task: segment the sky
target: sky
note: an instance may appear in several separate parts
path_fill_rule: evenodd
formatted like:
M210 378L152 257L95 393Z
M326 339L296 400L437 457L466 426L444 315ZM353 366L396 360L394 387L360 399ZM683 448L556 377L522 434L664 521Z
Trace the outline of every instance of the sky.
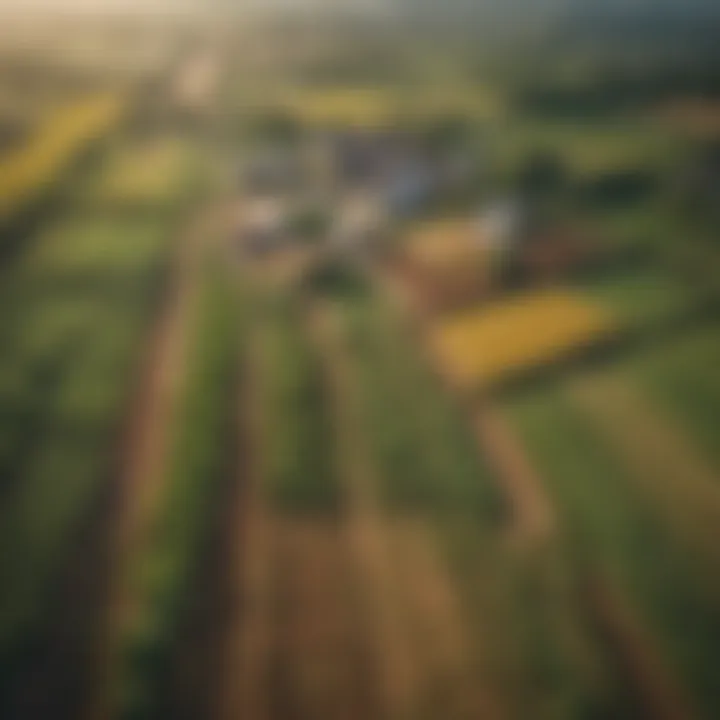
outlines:
M0 8L6 9L49 8L60 10L79 10L101 12L107 10L155 10L210 9L214 7L234 7L240 10L294 9L338 8L342 7L379 9L383 8L423 6L441 12L450 12L451 8L471 8L475 11L491 10L531 10L545 15L548 11L562 12L568 8L623 9L641 9L651 12L663 7L672 7L692 12L700 8L718 7L720 0L0 0Z

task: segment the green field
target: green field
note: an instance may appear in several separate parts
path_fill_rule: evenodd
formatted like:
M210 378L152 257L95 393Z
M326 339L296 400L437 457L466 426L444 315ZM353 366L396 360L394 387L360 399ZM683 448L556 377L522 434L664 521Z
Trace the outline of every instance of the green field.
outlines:
M700 444L708 457L714 461L716 468L720 468L720 416L717 403L720 399L720 383L717 370L720 359L720 329L714 321L681 335L673 341L651 352L645 352L627 359L622 367L631 379L642 386L668 411L676 417L678 421Z
M3 292L2 330L12 352L4 353L0 364L3 396L3 447L4 543L22 550L22 563L6 558L4 585L12 589L3 612L2 645L11 643L38 609L77 522L87 512L107 473L118 416L126 401L138 356L138 343L147 327L147 313L157 294L157 285L162 279L161 261L168 246L168 228L142 220L117 221L115 225L82 216L70 218L37 241L33 251Z
M647 167L669 167L682 149L682 141L657 127L635 120L595 123L588 121L531 121L518 119L500 127L491 136L493 140L492 146L500 165L513 166L520 162L530 153L538 150L555 152L577 178L591 177L602 172Z
M274 508L290 513L331 513L339 505L339 492L331 465L332 439L327 393L318 359L303 327L302 310L295 306L291 297L279 295L269 298L260 311L262 326L259 341L265 368L262 383L267 412L264 421L266 444L264 450L269 462L266 491Z
M594 416L565 389L559 386L513 400L509 405L513 419L561 514L568 541L585 571L592 573L594 568L628 595L640 618L644 618L671 666L676 662L678 671L708 710L715 706L717 689L711 669L717 661L717 588L705 574L711 569L689 554L685 539L676 535L649 489L641 485L618 451L602 433Z
M169 259L175 251L176 219L155 204L142 212L106 212L103 206L84 200L66 202L60 213L31 233L4 271L0 331L5 349L0 360L0 454L1 542L15 550L0 563L0 581L7 590L0 601L0 653L4 676L12 682L14 661L44 632L49 600L68 572L67 559L77 555L77 537L104 501L117 470L117 456L126 418L142 366L156 308L165 294ZM104 159L100 157L77 175L104 172Z
M393 317L394 309L371 295L350 303L347 309L350 341L358 361L358 379L364 400L365 422L371 434L372 446L385 471L385 482L382 492L386 506L394 512L411 512L416 509L439 514L465 512L490 525L502 515L502 501L494 488L488 469L477 453L474 441L464 423L462 411L443 390L430 368L418 359L412 336Z
M654 27L634 43L601 27L544 24L510 6L454 27L447 11L422 1L422 13L324 15L325 10L273 19L210 14L12 19L0 34L0 186L8 189L0 242L0 711L1 720L634 720L710 720L720 714L720 347L717 198L720 176L717 50L689 48L702 33ZM611 320L612 333L564 348L565 296L577 297ZM458 267L431 252L415 263L402 244L434 220ZM498 370L485 384L464 388L450 377L468 361ZM456 313L468 334L437 350ZM689 114L686 127L663 119L676 103ZM436 303L457 277L457 308ZM561 302L534 316L535 301L562 295ZM517 307L527 322L515 325L500 311ZM547 344L555 360L526 364ZM594 318L578 313L579 338ZM471 332L489 318L492 332Z
M638 328L679 317L693 309L693 301L698 302L697 293L684 282L661 268L648 267L625 272L604 275L598 278L578 283L578 289L594 300L604 305L623 325Z

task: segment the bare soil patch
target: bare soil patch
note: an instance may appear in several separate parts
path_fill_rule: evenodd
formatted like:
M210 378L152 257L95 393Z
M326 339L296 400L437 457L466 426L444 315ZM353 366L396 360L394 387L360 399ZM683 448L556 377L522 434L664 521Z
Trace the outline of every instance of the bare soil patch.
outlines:
M426 519L405 518L393 521L391 532L399 591L412 627L413 648L421 679L423 716L456 720L482 717L490 719L503 716L491 691L468 630L470 625L450 574L440 554L433 532Z
M378 716L373 696L375 685L374 670L358 614L359 607L353 585L351 557L342 526L319 518L285 518L274 523L275 565L275 645L272 656L270 696L274 717L280 720L304 719L355 720Z

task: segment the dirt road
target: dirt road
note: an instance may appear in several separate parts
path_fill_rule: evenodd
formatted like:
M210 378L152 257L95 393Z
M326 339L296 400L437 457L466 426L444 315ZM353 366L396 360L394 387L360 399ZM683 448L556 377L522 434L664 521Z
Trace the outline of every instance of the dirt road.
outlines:
M228 597L229 604L225 621L225 641L221 647L220 670L216 716L219 720L233 720L237 718L252 718L262 720L268 717L268 678L267 673L271 639L270 532L268 512L263 495L262 482L264 474L262 385L263 359L259 351L263 346L257 330L247 338L248 353L244 363L239 431L244 435L239 444L241 455L238 459L238 471L242 473L240 480L242 488L235 500L240 504L234 513L238 519L234 533L230 533L227 572L230 591Z
M132 567L148 539L163 488L165 465L170 447L172 420L183 383L190 330L199 290L199 277L205 243L215 232L220 215L217 207L211 206L203 209L179 238L177 254L171 270L168 288L160 313L152 329L147 353L140 372L135 397L126 425L126 435L120 451L115 517L110 526L111 539L108 561L109 571L106 606L95 653L92 687L93 691L84 716L91 720L105 720L113 715L117 700L114 683L121 633L132 623L136 600L130 580Z

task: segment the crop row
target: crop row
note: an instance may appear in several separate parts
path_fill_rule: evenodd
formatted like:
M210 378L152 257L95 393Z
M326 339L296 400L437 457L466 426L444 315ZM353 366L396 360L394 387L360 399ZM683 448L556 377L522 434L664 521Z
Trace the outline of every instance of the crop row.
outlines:
M2 544L15 551L6 555L1 570L3 587L0 644L5 649L27 625L37 610L74 528L109 470L113 437L132 376L137 344L145 326L147 313L161 276L160 255L167 239L167 229L133 221L111 225L84 218L75 218L44 236L12 285L5 288L1 325L7 349L0 363L0 386L4 443L0 457L3 473ZM102 247L93 263L82 250L89 238Z
M19 668L18 653L31 648L33 639L40 639L51 616L49 603L68 571L68 558L74 556L79 533L110 487L119 462L118 447L153 309L164 290L168 258L176 219L148 213L106 214L98 209L69 203L54 224L35 231L7 271L0 292L0 336L4 350L0 359L0 542L9 550L0 563L0 666L3 681L13 682L11 670Z
M672 344L668 343L628 358L624 365L632 379L644 387L686 427L717 468L720 468L720 424L718 420L718 404L720 400L720 383L717 370L720 363L720 336L717 323L713 322L693 329L689 332L674 338Z
M476 681L491 686L511 715L540 717L582 716L586 713L609 713L619 711L622 701L604 664L603 654L586 627L565 551L553 543L527 553L512 548L502 539L514 522L496 479L469 428L468 420L417 351L404 326L391 307L373 298L348 309L349 334L364 410L363 428L369 439L382 484L380 489L388 517L419 517L431 527L467 616L469 641L474 646Z
M502 503L489 478L489 472L479 457L472 437L458 409L423 362L419 361L410 337L404 335L389 307L370 296L347 307L351 343L354 355L358 360L358 374L366 404L366 422L371 431L372 444L387 470L387 483L383 490L387 506L407 511L414 507L438 510L463 510L489 521L501 512Z
M237 300L226 280L218 276L217 270L209 270L204 284L191 341L191 355L175 423L163 494L148 545L136 560L132 570L132 593L137 602L137 610L121 641L121 662L120 671L122 717L140 718L153 716L159 702L162 684L166 680L173 649L193 592L206 592L207 588L194 586L203 558L217 501L234 468L236 393L231 391L238 385L238 362L239 320Z
M719 702L715 672L720 626L717 613L717 586L711 579L714 571L701 558L690 551L686 538L678 534L683 525L669 524L656 495L660 492L661 478L656 490L649 486L644 489L637 476L638 468L630 466L598 426L596 417L587 407L578 405L574 394L557 388L550 388L512 401L510 405L515 422L562 515L568 543L580 568L591 574L597 572L607 578L624 593L657 644L656 650L670 668L675 668L712 716ZM695 492L688 481L684 493Z
M339 503L339 492L330 463L332 437L325 384L317 355L304 330L302 312L289 296L280 295L267 300L264 309L264 340L265 370L264 397L266 408L267 447L262 448L267 459L267 491L272 505L281 511L298 512L332 512Z

